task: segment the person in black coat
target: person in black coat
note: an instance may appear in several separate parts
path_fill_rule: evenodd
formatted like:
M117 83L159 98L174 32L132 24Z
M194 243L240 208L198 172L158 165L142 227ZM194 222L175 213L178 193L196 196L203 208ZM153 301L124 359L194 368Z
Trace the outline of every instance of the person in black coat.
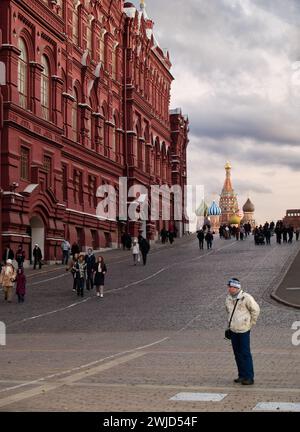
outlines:
M88 250L88 254L85 255L86 271L87 275L86 284L86 289L88 290L93 289L93 274L94 266L96 261L95 256L93 253L93 251L90 247Z
M71 250L71 254L74 260L74 258L75 254L79 254L80 252L80 250L79 246L75 241L72 245Z
M6 264L6 261L9 259L14 260L14 253L12 249L11 249L9 245L7 245L4 251L2 257L2 261L3 259L4 264Z
M103 298L104 285L105 275L107 273L107 269L106 265L102 256L98 256L97 262L94 265L94 284L96 287L97 296Z
M146 265L147 257L147 255L150 249L150 245L148 240L146 239L141 235L139 235L138 240L139 245L143 260L143 264Z
M205 238L207 245L207 249L211 249L212 247L213 235L210 231L210 229L205 236Z
M23 268L24 263L25 259L25 251L23 249L22 245L20 244L17 251L16 252L15 258L18 264L18 268Z
M33 250L34 264L33 270L34 269L35 271L37 263L39 265L39 269L41 269L42 265L42 254L41 250L38 245L39 244L35 244L35 246Z
M130 250L132 246L132 238L130 234L128 233L126 233L126 239L125 243L127 250Z
M203 249L204 239L204 232L202 229L198 231L197 236L197 237L199 241L199 247L201 251Z

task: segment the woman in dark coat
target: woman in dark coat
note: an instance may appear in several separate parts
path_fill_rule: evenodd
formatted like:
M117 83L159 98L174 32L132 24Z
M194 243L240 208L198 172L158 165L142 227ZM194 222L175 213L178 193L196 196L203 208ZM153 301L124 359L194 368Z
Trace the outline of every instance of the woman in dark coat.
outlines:
M17 270L16 285L16 293L18 297L18 302L23 304L26 291L26 276L25 276L23 267L19 267L18 272Z
M107 268L105 264L104 260L102 256L98 256L97 262L95 263L94 268L94 284L96 287L97 296L99 297L103 297L105 275L107 271Z

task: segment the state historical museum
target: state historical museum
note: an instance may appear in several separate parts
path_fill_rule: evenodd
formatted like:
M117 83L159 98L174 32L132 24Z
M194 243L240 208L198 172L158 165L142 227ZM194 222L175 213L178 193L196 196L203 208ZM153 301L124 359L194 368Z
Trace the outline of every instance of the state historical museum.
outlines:
M140 230L151 240L155 240L161 228L174 223L180 236L185 232L185 218L180 222L158 220L141 223L99 219L96 215L97 200L96 193L98 186L108 184L118 188L119 177L127 176L129 186L137 183L149 188L151 184L186 185L186 149L188 142L188 119L177 109L170 111L170 90L173 77L170 72L171 64L168 52L160 47L154 35L153 21L147 17L144 1L138 11L132 3L115 0L0 0L0 118L1 172L0 195L0 221L2 248L8 243L15 251L21 242L28 257L34 243L39 243L46 260L52 262L61 257L60 243L65 237L71 244L76 240L84 251L88 247L98 250L107 247L119 247L121 232L127 229L135 236Z

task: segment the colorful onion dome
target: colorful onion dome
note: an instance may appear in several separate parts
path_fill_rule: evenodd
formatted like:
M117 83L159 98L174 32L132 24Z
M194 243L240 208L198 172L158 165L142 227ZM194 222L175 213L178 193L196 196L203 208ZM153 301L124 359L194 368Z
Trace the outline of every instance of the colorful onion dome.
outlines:
M255 210L255 208L253 204L249 198L248 198L246 202L243 207L243 211L248 213L256 211Z
M229 220L229 224L233 225L237 225L241 223L240 222L241 218L236 214L232 216L231 216Z
M214 200L208 210L208 215L213 216L217 216L221 215L221 210L219 206L217 205L215 201Z
M195 212L196 214L196 216L202 216L204 217L208 215L208 207L204 200L203 199L201 203Z

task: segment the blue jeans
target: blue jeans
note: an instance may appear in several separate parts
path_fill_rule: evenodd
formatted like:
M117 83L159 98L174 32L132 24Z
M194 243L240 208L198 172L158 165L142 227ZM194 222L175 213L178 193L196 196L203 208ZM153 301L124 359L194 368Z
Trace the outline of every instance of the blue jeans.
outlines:
M254 379L254 374L252 357L250 349L250 331L243 333L236 333L232 332L232 336L231 340L237 366L238 370L238 374L239 378L247 379L252 380Z

